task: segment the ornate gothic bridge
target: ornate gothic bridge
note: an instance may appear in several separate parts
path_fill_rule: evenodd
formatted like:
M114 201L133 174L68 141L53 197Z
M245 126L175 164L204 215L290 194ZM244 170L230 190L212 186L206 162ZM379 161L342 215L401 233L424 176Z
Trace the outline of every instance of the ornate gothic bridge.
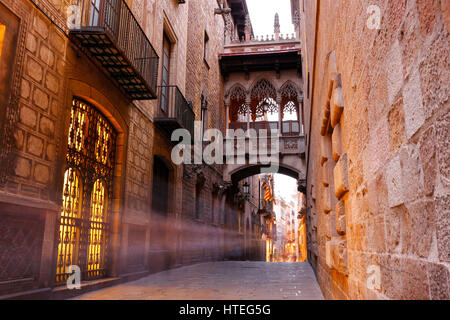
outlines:
M224 176L225 181L236 182L256 174L269 172L285 174L299 180L299 186L303 185L305 180L305 142L303 118L303 81L301 77L301 61L300 42L297 35L287 36L280 36L276 18L275 25L275 35L270 39L254 39L249 32L242 41L232 37L225 47L224 53L220 57L221 69L225 79L225 102L227 118L227 139L234 139L235 160L231 164L228 158ZM240 151L240 158L235 155ZM255 159L255 152L260 156ZM249 131L253 129L254 137Z

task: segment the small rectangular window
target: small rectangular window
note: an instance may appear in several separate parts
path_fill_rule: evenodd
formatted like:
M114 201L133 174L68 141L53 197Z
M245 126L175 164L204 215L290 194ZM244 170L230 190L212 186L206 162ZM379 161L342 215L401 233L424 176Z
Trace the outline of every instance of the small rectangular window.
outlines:
M90 23L90 26L99 26L100 24L101 3L101 1L99 0L92 0L91 3Z
M310 99L310 74L308 71L307 78L307 98Z
M208 138L204 137L204 133L208 130L208 103L207 99L203 96L201 98L201 112L202 130L202 135L204 140L208 140L206 139Z
M163 36L163 46L162 65L161 90L161 94L160 107L163 112L168 112L169 106L169 91L168 93L170 82L170 74L171 44L169 39L165 33Z
M17 94L15 87L13 86L14 78L14 71L15 65L14 61L16 54L17 43L19 32L20 21L18 17L2 4L0 0L0 88L1 86L0 95L0 132L6 124L5 118L6 118L8 102L11 96Z
M210 46L209 41L209 37L205 30L204 39L204 58L205 62L209 64Z
M0 64L1 62L2 52L3 44L5 36L6 30L6 26L2 24L0 24Z
M202 109L202 127L203 135L208 129L208 110L206 109Z

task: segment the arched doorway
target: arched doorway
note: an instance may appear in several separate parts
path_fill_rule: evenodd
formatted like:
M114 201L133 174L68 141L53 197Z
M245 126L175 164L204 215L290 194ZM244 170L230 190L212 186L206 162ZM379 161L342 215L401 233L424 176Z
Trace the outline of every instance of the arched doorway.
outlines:
M71 117L68 138L68 148L66 156L67 168L65 172L62 199L62 208L58 230L57 262L55 284L63 284L69 276L67 272L69 266L76 265L80 267L82 280L90 280L100 278L106 275L108 263L108 248L110 232L111 201L112 197L117 133L107 118L92 105L78 98L73 98L71 112Z

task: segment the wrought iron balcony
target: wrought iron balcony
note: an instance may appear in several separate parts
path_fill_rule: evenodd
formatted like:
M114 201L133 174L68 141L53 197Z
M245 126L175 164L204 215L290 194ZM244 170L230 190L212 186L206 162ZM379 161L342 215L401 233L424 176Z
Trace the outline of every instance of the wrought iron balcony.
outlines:
M79 20L70 30L70 38L86 51L90 57L109 74L131 99L138 100L156 99L158 65L159 57L128 6L125 0L82 0L80 6L81 11Z
M158 115L154 120L155 124L168 134L170 136L175 129L183 128L189 131L193 140L194 136L194 130L195 114L190 103L185 98L177 86L173 85L169 86L158 86Z

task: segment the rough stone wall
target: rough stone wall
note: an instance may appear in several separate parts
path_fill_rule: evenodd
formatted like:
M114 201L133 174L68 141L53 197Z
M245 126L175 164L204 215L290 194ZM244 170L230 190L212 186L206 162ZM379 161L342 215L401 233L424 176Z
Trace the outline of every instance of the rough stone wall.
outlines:
M118 132L111 223L111 261L108 274L114 277L147 270L151 263L149 258L154 155L161 156L170 161L171 142L152 123L157 110L157 101L130 102L104 73L28 0L2 0L21 20L16 59L17 83L17 115L11 122L12 134L11 171L6 174L6 183L0 186L0 214L2 218L2 235L20 226L20 231L15 234L9 232L5 244L20 248L3 256L1 263L13 261L19 275L10 273L12 264L0 276L0 280L10 280L12 276L20 280L33 278L33 283L23 282L0 286L0 294L53 286L58 222L60 216L71 102L74 95L86 99L98 108L112 123ZM128 4L160 57L162 56L163 31L169 32L174 42L171 78L188 100L192 101L198 120L200 116L200 99L202 92L208 99L209 127L224 130L223 86L217 57L223 46L223 17L214 13L215 1L191 1L179 5L177 1L129 0ZM201 167L207 181L200 198L202 209L199 221L193 222L193 179L187 168L173 166L171 176L169 215L176 223L169 237L176 245L171 254L180 257L186 239L190 238L195 245L203 245L188 258L173 259L170 265L223 258L224 243L236 234L225 232L225 210L231 217L227 220L231 231L236 229L237 208L231 205L225 206L225 196L218 195L213 205L213 191L222 181L222 167ZM73 0L56 1L41 0L35 2L61 29L66 29L66 8ZM210 57L208 65L203 61L203 29L208 31L210 46ZM185 218L196 225L186 224L184 230L181 221ZM30 249L34 252L32 260L28 259Z
M401 299L449 299L450 236L449 219L449 100L449 50L450 10L446 1L432 0L408 0L338 1L327 0L323 1L299 1L302 9L302 31L312 39L304 43L304 66L307 60L311 83L304 83L313 93L305 96L308 142L308 178L307 199L309 260L315 268L322 289L326 298ZM370 4L380 7L381 19L380 29L369 29L367 23L371 15L367 10ZM371 282L379 274L380 281ZM343 216L346 230L342 231Z
M62 115L63 81L65 62L65 52L66 42L63 36L52 28L44 16L33 9L29 19L29 26L26 34L25 45L24 65L21 80L17 122L14 134L15 142L13 166L13 174L9 176L6 186L7 192L46 201L56 199L55 194L49 194L54 191L55 177L55 166L57 154L58 137L57 132L58 126L57 119Z
M142 28L156 51L160 59L159 64L158 84L159 86L162 73L161 62L164 31L169 36L172 43L171 54L170 79L171 85L177 85L182 93L185 94L186 65L187 43L187 30L188 8L187 4L180 4L176 1L162 1L150 0L146 1L140 0L129 1L131 9L135 15ZM152 121L158 111L156 100L134 102L136 105L146 117Z
M218 55L223 52L224 38L224 20L222 16L214 14L214 9L218 7L216 1L194 0L189 3L188 37L187 44L188 52L186 58L186 72L188 75L186 78L186 96L187 100L192 101L196 115L196 119L200 121L201 111L201 95L207 98L208 104L208 127L218 129L223 132L225 125L225 114L223 98L223 80L220 70ZM209 56L205 61L204 56L204 37L205 31L209 38Z
M126 185L127 199L126 197L127 216L133 216L132 212L139 213L145 213L148 222L150 207L151 184L150 173L152 168L151 164L153 163L152 155L153 141L153 126L148 120L138 109L130 109L130 126L127 170Z
M219 129L222 133L224 128L223 83L218 60L218 55L223 49L224 22L222 15L214 15L214 10L217 6L216 1L193 0L186 3L188 7L187 38L185 93L186 99L191 102L198 122L201 118L202 95L207 100L208 110L208 128ZM203 260L217 259L221 250L221 238L223 233L220 229L220 218L224 213L224 201L214 188L214 184L218 185L222 183L222 166L218 165L210 166L204 164L197 166L184 166L183 185L182 216L183 223L192 224L192 230L198 230L197 234L187 231L182 234L181 258L184 263L191 263ZM204 60L204 45L205 31L209 39L209 58ZM199 181L200 172L204 181L200 189L198 198L196 198L196 186ZM199 217L195 218L196 202L200 202Z
M69 44L68 38L37 9L28 1L5 1L1 3L20 18L20 25L14 65L13 93L16 88L15 80L17 76L17 96L13 96L9 108L16 108L15 116L9 117L6 129L11 130L2 135L2 144L9 133L13 134L11 149L8 160L5 184L0 187L0 213L2 217L2 234L15 234L4 239L5 248L18 248L13 250L8 249L3 257L2 263L13 262L19 272L15 274L10 267L3 269L4 280L33 279L33 286L26 280L22 286L13 281L6 288L0 287L0 294L26 290L30 288L52 286L54 278L53 272L56 254L57 226L61 207L64 171L66 167L67 136L70 117L70 106L74 95L88 100L97 106L121 128L119 133L120 139L117 144L118 153L126 144L123 138L127 133L126 116L123 111L129 102L123 98L114 85L106 79L105 75L97 69L85 55ZM55 3L47 1L37 1L40 7L61 29L65 29L65 7L69 1ZM114 197L113 210L120 210L116 203L121 203L121 164L117 166ZM20 226L20 232L11 232L16 226ZM28 254L29 249L34 251L33 255Z
M4 0L3 4L21 19L15 64L18 76L17 113L10 126L14 128L12 151L9 159L11 170L7 174L5 184L0 186L0 213L18 215L11 220L11 227L20 219L24 234L30 234L30 238L7 238L21 248L6 259L13 260L25 270L32 270L33 274L26 272L20 276L37 279L33 286L51 286L54 275L52 271L55 260L55 231L60 211L60 207L70 109L70 103L73 95L85 98L92 102L120 128L117 144L118 164L115 173L112 226L112 254L111 275L116 275L145 270L148 260L149 235L150 229L153 156L156 151L170 160L170 144L154 127L152 121L157 108L156 100L131 103L107 78L103 71L92 63L85 54L77 49L57 27L28 1L14 1ZM160 57L162 48L163 21L172 27L177 40L173 73L174 82L184 92L187 15L187 5L180 5L174 1L127 1ZM50 1L43 0L35 2L61 29L66 29L66 7L73 1ZM177 170L174 180L174 205L170 208L173 214L181 212L181 170ZM29 288L27 283L20 287L13 284L6 288L0 287L0 293L24 290ZM25 253L32 247L38 257L29 262ZM33 242L27 247L21 241ZM6 231L9 226L6 222L2 225ZM13 274L6 273L6 281ZM136 261L142 264L136 270ZM11 207L10 203L23 207ZM155 139L159 145L154 148ZM19 211L24 213L18 216Z
M150 245L150 236L152 221L152 208L153 168L154 157L158 156L170 162L171 141L158 129L153 125L153 119L158 114L158 100L134 101L134 108L130 108L130 121L129 148L127 152L126 199L125 222L133 229L137 225L146 227L146 237L139 240L145 240L145 244L139 244L145 251L140 252L145 256L144 262L151 263L148 259L148 249ZM160 85L162 70L161 61L164 32L171 38L172 44L171 52L170 85L177 85L183 94L186 73L185 60L186 53L187 23L188 6L177 4L177 1L133 0L127 2L160 58L158 80ZM182 187L180 175L182 171L181 167L173 166L174 173L171 177L170 184L170 198L169 215L172 222L177 221L181 208L181 201ZM123 267L131 272L134 267L129 265L134 262L129 260L128 253L136 244L129 243L130 236L125 231L122 235L122 247L121 252L122 260L128 264Z
M0 266L0 294L33 289L48 285L52 280L48 266L52 258L55 213L59 212L58 199L56 192L57 187L58 161L57 156L60 143L58 118L64 113L61 108L63 97L63 77L65 65L65 53L66 43L63 37L45 20L44 16L33 9L29 2L3 0L1 4L2 15L8 12L20 21L18 29L7 23L7 33L17 32L17 43L13 59L5 60L11 53L2 53L0 64L13 64L13 75L10 80L10 98L8 103L0 107L6 111L4 123L0 124L1 131L0 156L0 172L2 183L0 187L0 212L2 240Z

